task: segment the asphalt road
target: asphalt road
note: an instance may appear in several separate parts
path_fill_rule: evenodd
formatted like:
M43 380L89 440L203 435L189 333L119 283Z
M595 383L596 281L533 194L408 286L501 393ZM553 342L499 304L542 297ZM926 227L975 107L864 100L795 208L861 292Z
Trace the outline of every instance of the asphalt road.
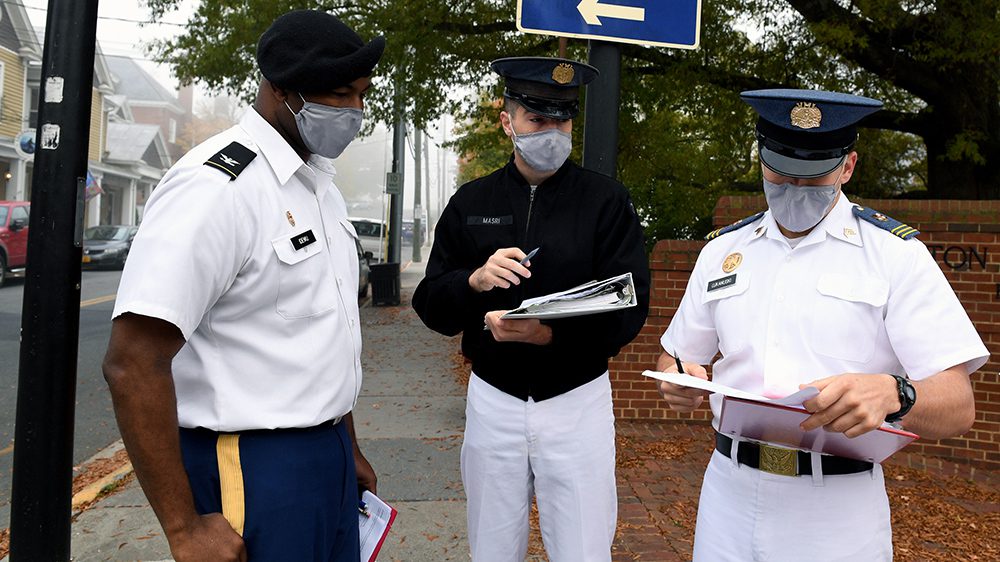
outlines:
M110 398L100 367L110 333L110 318L120 276L120 271L83 271L82 284L74 445L74 464L80 463L119 438ZM19 356L19 339L24 280L9 280L0 291L0 530L9 526L14 429Z

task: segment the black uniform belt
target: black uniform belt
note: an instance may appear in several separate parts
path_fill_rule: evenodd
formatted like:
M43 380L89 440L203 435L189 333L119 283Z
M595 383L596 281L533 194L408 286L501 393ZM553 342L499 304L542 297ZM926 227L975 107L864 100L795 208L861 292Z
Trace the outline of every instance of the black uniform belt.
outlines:
M792 476L812 474L811 454L808 452L782 448L742 440L738 445L737 460L740 464L771 473ZM873 464L869 462L822 454L821 458L823 475L837 475L852 474L872 470ZM731 458L732 438L716 432L716 449L727 458Z

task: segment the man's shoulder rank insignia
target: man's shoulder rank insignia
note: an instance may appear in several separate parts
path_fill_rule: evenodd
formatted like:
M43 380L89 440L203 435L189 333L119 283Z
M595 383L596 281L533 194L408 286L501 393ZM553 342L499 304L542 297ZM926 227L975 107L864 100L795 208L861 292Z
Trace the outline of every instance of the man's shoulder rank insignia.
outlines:
M904 240L908 240L920 234L918 230L872 209L858 205L853 206L853 214L858 217Z
M221 170L230 176L230 181L237 178L240 173L244 170L258 154L238 142L233 142L221 150L203 163L206 165Z
M764 211L740 220L730 225L714 230L705 236L705 240L711 240L723 234L737 230L754 222L764 215Z

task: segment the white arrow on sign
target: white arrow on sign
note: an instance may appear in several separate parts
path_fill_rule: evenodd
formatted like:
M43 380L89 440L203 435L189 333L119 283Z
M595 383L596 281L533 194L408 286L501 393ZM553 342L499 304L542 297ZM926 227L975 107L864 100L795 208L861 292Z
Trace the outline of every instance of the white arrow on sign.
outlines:
M645 12L644 8L631 7L609 4L602 4L600 0L581 0L577 7L577 9L588 25L603 25L599 17L604 17L636 21L645 21Z

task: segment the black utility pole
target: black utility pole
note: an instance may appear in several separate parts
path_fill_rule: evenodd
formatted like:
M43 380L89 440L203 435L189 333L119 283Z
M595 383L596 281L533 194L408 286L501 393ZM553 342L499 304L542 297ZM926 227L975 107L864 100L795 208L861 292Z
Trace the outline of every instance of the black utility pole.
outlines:
M621 52L619 44L594 40L589 40L589 63L600 71L600 76L587 87L585 107L585 125L583 151L583 167L616 179L618 143L618 119L620 99Z
M85 180L87 171L98 0L50 0L48 6L32 190L27 272L24 293L13 467L10 560L14 562L70 560L72 461L81 282L81 245Z

